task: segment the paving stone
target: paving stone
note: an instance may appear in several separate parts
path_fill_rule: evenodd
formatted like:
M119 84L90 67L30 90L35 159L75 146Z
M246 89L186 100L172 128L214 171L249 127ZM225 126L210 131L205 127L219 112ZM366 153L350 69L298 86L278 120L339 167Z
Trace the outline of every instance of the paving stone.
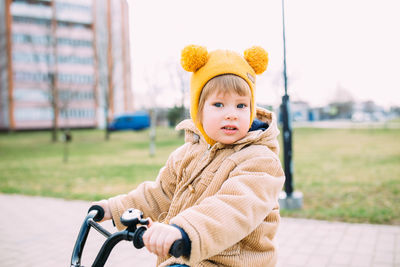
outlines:
M353 267L369 267L371 266L372 258L373 258L372 254L356 254L352 257L350 266Z
M278 267L400 267L400 226L361 224L354 224L290 218L284 217L281 223L276 238L278 246ZM77 235L90 203L85 201L68 201L60 199L0 194L0 213L3 217L0 221L0 267L43 267L68 266ZM137 266L148 267L155 266L156 257L145 249L137 250L129 242L121 242L113 250L105 266ZM89 234L83 254L82 263L87 267L92 263L105 239L93 229ZM115 231L110 222L104 222L103 225L110 233Z

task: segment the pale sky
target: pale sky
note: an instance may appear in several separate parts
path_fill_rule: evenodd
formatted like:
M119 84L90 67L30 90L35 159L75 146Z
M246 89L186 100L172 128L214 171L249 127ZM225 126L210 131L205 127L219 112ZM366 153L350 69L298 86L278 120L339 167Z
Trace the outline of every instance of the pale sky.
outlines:
M347 90L356 101L371 100L382 106L400 105L400 0L285 0L286 44L287 54L288 92L292 100L303 100L315 107L329 103L335 96L339 88ZM131 25L132 84L135 100L135 107L139 108L153 100L160 106L170 106L180 102L180 89L171 87L171 83L165 82L168 76L167 65L180 60L180 52L187 44L196 44L206 46L209 51L216 49L230 49L242 53L246 49L254 45L259 45L265 48L269 54L270 62L266 72L257 77L257 103L278 106L284 93L283 73L282 9L281 0L146 0L129 0L130 5ZM157 95L156 99L148 97L149 84L155 84L162 89Z

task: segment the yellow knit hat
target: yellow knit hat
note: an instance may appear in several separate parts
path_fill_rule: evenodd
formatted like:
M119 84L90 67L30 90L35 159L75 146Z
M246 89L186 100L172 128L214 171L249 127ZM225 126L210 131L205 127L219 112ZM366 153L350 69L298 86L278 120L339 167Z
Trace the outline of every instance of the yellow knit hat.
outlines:
M252 109L250 113L250 122L249 129L255 116L255 75L263 73L266 69L268 64L268 54L262 47L254 46L244 51L244 56L232 51L226 50L216 50L209 53L205 47L194 45L188 45L182 50L181 59L181 64L184 69L189 72L193 72L191 79L190 92L191 97L190 110L190 115L196 126L203 135L208 143L212 145L216 142L208 137L203 128L202 124L197 120L199 99L203 88L208 81L217 76L225 74L234 74L244 79L249 85L251 92L251 103Z

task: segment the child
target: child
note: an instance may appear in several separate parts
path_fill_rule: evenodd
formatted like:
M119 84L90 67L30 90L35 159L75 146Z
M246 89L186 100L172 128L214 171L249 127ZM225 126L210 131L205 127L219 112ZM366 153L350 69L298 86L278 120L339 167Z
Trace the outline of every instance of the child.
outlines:
M256 46L246 50L243 57L233 51L217 50L209 53L204 47L191 45L183 48L181 62L184 69L193 73L191 80L191 104L190 111L192 120L184 120L176 128L185 130L185 144L171 154L166 164L161 170L155 182L145 182L129 193L94 203L105 208L105 219L113 219L119 229L124 228L119 219L126 209L133 207L143 211L145 217L150 217L152 221L143 238L146 248L159 256L157 265L162 266L214 266L275 266L277 258L276 249L273 240L280 220L278 200L278 195L284 183L284 175L278 155L279 149L277 138L279 133L275 115L266 110L255 107L255 74L260 74L266 70L268 57L264 49ZM179 259L168 256L168 249L174 241L182 237L185 243L185 255Z

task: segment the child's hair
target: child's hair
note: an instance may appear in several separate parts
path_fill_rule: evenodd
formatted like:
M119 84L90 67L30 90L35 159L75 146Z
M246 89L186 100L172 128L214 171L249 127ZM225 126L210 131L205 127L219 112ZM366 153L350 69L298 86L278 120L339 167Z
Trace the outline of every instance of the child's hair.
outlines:
M241 96L251 96L251 90L247 82L242 78L236 75L232 74L224 74L215 77L208 81L203 88L200 95L198 106L198 112L197 117L198 123L202 123L202 113L206 99L213 93L216 92L224 94L233 92ZM250 110L252 108L250 105Z

